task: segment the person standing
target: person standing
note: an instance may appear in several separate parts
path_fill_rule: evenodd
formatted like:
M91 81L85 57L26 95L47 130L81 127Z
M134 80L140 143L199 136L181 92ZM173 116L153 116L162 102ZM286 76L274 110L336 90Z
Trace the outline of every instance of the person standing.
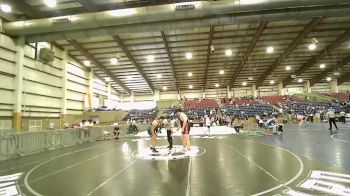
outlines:
M205 125L207 128L207 133L210 133L211 122L209 117L207 116L205 119Z
M173 147L172 129L171 124L169 120L170 120L168 116L168 119L166 118L165 117L162 123L162 128L165 128L167 131L167 138L169 145L167 148L169 148L170 151Z
M182 138L182 142L184 147L184 150L191 150L190 140L189 135L190 131L190 127L189 120L186 114L181 111L181 109L177 109L176 112L180 120L180 124L182 129L182 134L183 134Z
M328 119L329 123L329 129L331 133L332 134L333 134L332 129L332 123L334 124L337 130L338 130L338 128L335 121L335 114L332 109L328 109L328 112L326 114L326 118Z
M345 112L342 110L340 113L340 119L342 120L340 120L344 125L346 123Z
M154 119L151 124L151 139L150 144L151 142L151 146L150 148L152 152L157 153L159 152L156 150L157 140L157 134L159 128L160 128L159 124L160 126L163 120L163 117L160 117L158 120Z

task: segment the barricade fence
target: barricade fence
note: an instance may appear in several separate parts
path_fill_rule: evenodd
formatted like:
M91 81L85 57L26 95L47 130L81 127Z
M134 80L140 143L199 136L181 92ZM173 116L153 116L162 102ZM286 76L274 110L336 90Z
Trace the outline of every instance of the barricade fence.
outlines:
M60 129L43 131L29 132L16 132L13 130L2 130L0 133L0 160L10 159L15 157L28 155L45 151L83 143L85 142L98 140L103 139L104 134L108 132L113 134L114 126L93 126L95 127L76 128ZM128 125L120 125L120 133L126 133L129 127ZM139 124L137 126L139 130L145 130L146 125Z

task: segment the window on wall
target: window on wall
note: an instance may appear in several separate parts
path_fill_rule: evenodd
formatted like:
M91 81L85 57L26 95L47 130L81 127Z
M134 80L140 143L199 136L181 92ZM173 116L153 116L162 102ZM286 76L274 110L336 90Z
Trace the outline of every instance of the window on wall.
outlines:
M3 129L11 129L12 127L12 120L0 120L0 130Z
M41 131L42 129L42 120L29 120L29 131Z

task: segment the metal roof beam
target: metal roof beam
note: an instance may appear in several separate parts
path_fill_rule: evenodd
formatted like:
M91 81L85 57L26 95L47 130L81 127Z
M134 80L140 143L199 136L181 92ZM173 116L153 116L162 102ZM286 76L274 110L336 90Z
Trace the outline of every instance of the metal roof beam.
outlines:
M173 62L170 50L169 48L167 39L164 31L161 31L161 33L163 41L166 51L169 61L170 66L171 66L175 84L178 94L180 94L180 91L178 86L178 82L175 70L173 63Z
M140 65L139 65L133 57L130 52L127 48L122 39L117 35L116 35L114 36L113 37L114 41L117 43L123 52L129 60L135 67L141 76L146 82L150 88L152 92L153 94L154 92L154 88L152 84L147 76Z
M126 92L130 95L131 94L131 90L124 84L123 84L121 80L120 80L110 71L101 63L92 55L84 48L81 45L78 41L74 40L67 40L68 42L80 52L88 59L98 68L101 70L109 77L115 82Z
M22 0L12 0L11 3L15 8L16 9L23 13L31 18L43 18L50 17L50 15L46 14L45 14L39 10L35 9L33 9L33 7L29 5Z
M310 80L310 86L312 86L319 82L328 75L329 72L333 72L334 71L333 67L330 67L328 68L321 73L320 75L316 76ZM341 60L342 61L337 62L338 68L342 68L343 67L349 63L350 63L350 55L346 57Z
M76 1L89 11L91 12L95 12L98 11L97 6L90 0L76 0Z
M347 30L342 34L334 41L327 46L324 50L320 51L320 53L319 54L314 56L308 61L299 68L295 73L296 76L300 75L311 67L321 59L326 56L332 51L348 40L350 37L350 28ZM287 77L287 78L283 80L283 87L285 87L290 84L293 80L293 78L289 77Z
M256 82L256 88L257 88L263 84L263 83L266 79L281 63L284 59L288 57L303 40L307 35L315 29L315 27L319 25L324 19L324 17L319 17L321 18L315 18L310 21L299 34L281 54L273 63L261 76Z
M213 42L214 27L212 26L210 27L209 36L209 40L208 44L206 60L205 71L203 81L203 92L206 88L206 85L208 70L209 65L210 61L211 50L212 40Z
M247 49L247 50L242 58L242 62L237 69L237 70L234 74L229 84L232 86L237 78L240 72L247 61L256 44L260 38L263 33L263 32L266 27L268 23L267 21L262 21L259 26L256 32Z

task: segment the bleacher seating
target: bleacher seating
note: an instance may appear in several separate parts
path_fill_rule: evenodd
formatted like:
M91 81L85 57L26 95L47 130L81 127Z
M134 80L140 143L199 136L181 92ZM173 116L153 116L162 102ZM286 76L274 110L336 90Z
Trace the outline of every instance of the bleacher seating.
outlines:
M240 106L229 105L225 105L220 108L222 114L230 116L236 116L241 114L241 112L244 112L247 116L251 117L252 116L258 115L262 116L267 115L272 115L273 113L277 113L276 108L275 110L272 106L264 104L256 104L252 105Z
M187 118L194 119L200 119L200 118L210 114L210 110L211 111L215 109L211 107L205 107L207 108L201 107L203 108L183 108L182 111L189 117ZM169 108L163 110L163 116L168 117L166 116L176 115L175 113L175 109Z
M286 97L281 95L277 95L275 96L266 96L262 97L262 101L267 104L270 105L274 105L285 102L286 101Z
M258 104L258 103L254 98L250 97L238 97L234 98L231 98L233 99L227 98L223 98L220 100L222 105L245 105Z
M332 92L330 93L326 93L322 94L324 95L335 98L336 99L340 101L349 101L350 99L350 93L348 92L340 92L338 93Z
M156 118L156 116L159 110L157 109L159 108L154 108L156 109L148 110L133 110L129 111L127 115L122 119L124 120L128 120L128 119L132 120L141 121L147 121L148 119L152 119Z
M302 102L296 103L289 102L285 104L284 103L284 108L290 111L292 110L293 111L296 113L307 114L315 113L320 110L334 109L336 113L339 113L340 111L345 109L344 107L339 104L330 102Z
M195 100L185 100L184 103L184 107L187 108L217 108L219 106L216 100L214 99L203 99L199 100L197 99Z

